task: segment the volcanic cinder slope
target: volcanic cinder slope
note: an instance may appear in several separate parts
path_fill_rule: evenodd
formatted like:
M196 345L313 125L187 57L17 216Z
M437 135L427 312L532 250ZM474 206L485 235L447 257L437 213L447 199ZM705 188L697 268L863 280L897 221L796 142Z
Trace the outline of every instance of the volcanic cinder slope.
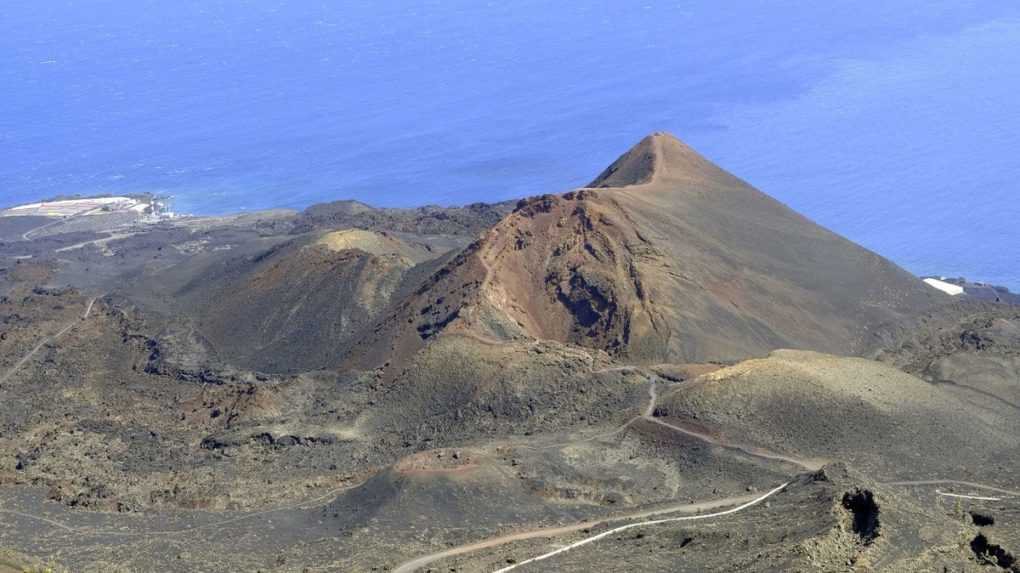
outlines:
M335 366L341 347L385 310L415 268L441 256L448 247L438 248L423 242L408 243L391 233L354 229L344 229L295 239L252 256L239 256L216 262L173 293L178 308L194 317L194 325L221 357L231 362L266 372L294 372L314 370ZM177 273L180 269L173 267L161 275Z
M880 257L818 226L715 166L672 136L657 133L639 142L585 188L508 204L390 210L342 201L293 212L122 223L93 218L0 220L0 565L31 568L52 558L74 571L315 571L522 571L660 570L681 571L1018 571L1020 508L1020 315L1014 306L949 298Z
M978 479L986 471L1003 472L1002 457L1020 454L1020 419L1005 408L982 407L963 400L935 385L880 363L866 359L839 357L814 352L782 350L701 376L661 397L656 414L673 423L737 442L781 450L787 454L832 461L854 459L857 467L889 479L908 479L917 474L937 475L950 461L964 468L956 471L957 479Z
M890 364L959 395L962 399L992 407L1004 407L1020 413L1020 306L983 303L970 301L941 307L903 323L898 323L876 331L869 356Z
M388 358L405 356L439 333L465 333L492 340L546 339L603 350L620 359L638 363L731 361L766 353L777 348L800 348L847 354L857 348L869 327L894 320L936 303L941 297L891 262L824 229L719 168L670 135L657 133L642 140L584 189L527 200L404 302L362 347L377 351L389 340Z

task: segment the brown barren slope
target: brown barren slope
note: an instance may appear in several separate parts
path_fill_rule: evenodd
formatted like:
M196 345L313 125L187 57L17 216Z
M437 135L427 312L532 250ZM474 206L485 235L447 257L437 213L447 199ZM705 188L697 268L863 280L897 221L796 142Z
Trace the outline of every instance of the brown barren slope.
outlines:
M397 352L389 359L399 361L439 332L462 332L488 340L549 339L604 350L625 360L644 362L732 361L782 348L804 348L839 353L853 353L869 326L893 320L938 301L940 297L893 263L824 229L719 168L669 134L653 134L625 154L586 188L558 196L549 195L527 200L389 314L356 353L364 366L381 364L380 350Z
M412 245L388 233L353 229L324 233L310 240L303 237L251 257L238 256L215 265L179 290L177 296L187 302L200 332L225 360L268 372L290 372L323 368L335 365L340 347L385 310L412 268L440 255L420 245Z
M1020 426L1014 412L1005 409L993 410L961 400L943 388L877 362L804 351L779 350L764 358L745 361L677 386L661 398L656 413L659 419L717 436L720 441L780 449L782 453L840 461L849 459L857 466L885 479L921 479L908 476L926 475L934 479L949 475L974 481L1008 479L1005 460L1014 459L1020 448Z

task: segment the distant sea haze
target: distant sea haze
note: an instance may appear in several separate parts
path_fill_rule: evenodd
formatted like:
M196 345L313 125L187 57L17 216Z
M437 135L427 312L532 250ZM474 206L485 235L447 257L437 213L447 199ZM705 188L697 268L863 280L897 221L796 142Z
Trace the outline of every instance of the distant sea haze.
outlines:
M580 3L447 1L411 5L407 2L281 3L277 1L144 3L116 0L95 4L42 0L5 6L0 30L0 206L61 194L157 192L174 194L179 210L202 214L280 207L300 208L315 202L351 197L375 205L458 204L564 191L588 182L615 157L651 131L669 130L724 167L816 221L920 274L963 276L1020 289L1020 107L1014 105L1020 82L1020 4L1000 1L784 1L760 5L665 1Z

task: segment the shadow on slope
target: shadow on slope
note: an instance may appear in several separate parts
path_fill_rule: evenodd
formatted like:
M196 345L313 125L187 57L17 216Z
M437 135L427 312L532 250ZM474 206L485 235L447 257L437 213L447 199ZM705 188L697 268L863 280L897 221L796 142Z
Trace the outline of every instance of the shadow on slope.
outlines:
M921 479L966 474L992 481L1014 475L1020 436L1020 419L973 406L936 387L910 375L870 360L838 357L803 351L778 351L763 359L750 360L703 376L680 386L662 398L658 414L678 423L696 425L726 440L810 456L851 460L857 466L883 478Z

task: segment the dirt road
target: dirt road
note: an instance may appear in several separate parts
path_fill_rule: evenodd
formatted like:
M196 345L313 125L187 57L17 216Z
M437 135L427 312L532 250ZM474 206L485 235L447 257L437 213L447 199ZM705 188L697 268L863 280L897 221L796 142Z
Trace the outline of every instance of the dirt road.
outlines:
M823 459L807 459L779 454L765 449L729 442L720 438L698 431L692 428L686 428L679 425L667 422L654 416L658 397L657 385L653 379L649 391L650 401L641 417L650 422L716 446L738 451L751 456L769 460L779 461L789 463L811 471L816 471L829 462ZM627 424L631 424L633 420Z
M745 504L719 513L630 524L590 538L542 556L531 559L501 570L508 571L530 562L541 560L562 552L600 539L606 535L628 528L672 521L702 519L730 514L747 508L782 490L788 483L779 487L760 497L744 496L697 504L683 504L656 511L634 513L596 521L590 521L568 526L536 530L501 536L482 541L453 548L421 557L398 566L393 573L410 573L439 560L494 547L512 542L542 537L552 537L571 533L603 523L614 521L642 519L655 515L680 512L691 512L728 506L738 502ZM776 461L783 461L813 471L819 469L825 464L826 460L806 460L778 454L759 448L730 443L715 437L669 423L654 417L658 399L658 384L652 378L648 390L649 400L643 411L613 430L577 441L589 441L611 436L621 432L637 421L643 419L719 447L736 450L755 457ZM574 441L534 448L543 449L578 443Z
M643 412L631 418L620 426L608 431L585 438L540 446L529 446L525 445L517 446L523 449L538 450L545 450L607 438L622 432L639 420L643 419L669 429L697 439L718 447L738 451L744 454L762 459L789 463L810 471L816 471L825 465L829 460L818 458L800 458L776 453L766 449L730 442L721 438L690 428L686 428L674 423L667 422L654 416L657 405L658 395L658 384L651 379L648 391L649 395L649 400Z
M763 495L734 508L714 513L700 515L668 518L627 524L584 539L539 556L499 569L494 573L506 573L528 564L547 559L629 529L683 521L691 521L715 518L737 513L760 503L786 488L790 483L786 482Z
M798 458L780 454L761 448L732 443L710 435L669 423L657 418L644 417L649 421L672 430L698 439L710 444L727 449L735 450L748 455L764 459L789 463L811 471L816 471L820 469L826 464L828 460Z
M943 492L939 490L936 490L935 493L940 496L956 498L976 500L983 501L993 501L997 502L1003 500L1003 498L982 496L978 496Z
M8 509L0 508L0 515L4 514L16 516L37 521L58 529L84 536L127 537L143 537L187 534L212 529L220 530L227 526L265 516L274 513L286 511L315 509L330 501L343 492L359 487L363 482L336 488L310 499L277 507L248 513L228 519L195 526L168 530L136 531L111 531L77 527L73 527L55 520L23 512Z
M503 535L474 543L468 544L420 557L400 565L392 573L411 573L442 559L457 556L514 542L538 538L554 537L592 528L598 525L619 521L642 520L652 516L676 513L691 513L741 504L731 509L716 513L641 522L626 525L586 539L560 549L555 552L527 560L502 571L508 571L515 567L531 562L547 558L553 555L597 540L618 531L644 525L652 525L671 521L704 519L732 514L755 505L785 488L789 484L784 484L761 496L741 496L691 504L679 504L656 510L649 510L627 514L565 526L548 528Z
M37 232L42 230L65 222L63 219L58 219L58 220L47 223L29 230L22 234L22 238L24 241L28 241L32 240L32 235Z
M4 384L34 356L40 350L47 344L63 336L76 325L78 320L67 325L52 336L45 337L39 342L25 355L20 359L0 377L0 387ZM92 298L89 302L86 309L83 314L81 320L87 319L92 310L97 298Z
M97 246L103 254L110 255L114 253L106 246L111 242L131 237L139 233L132 232L114 233L106 237L83 242L57 249L53 252L61 253L84 248L85 247L91 245Z

